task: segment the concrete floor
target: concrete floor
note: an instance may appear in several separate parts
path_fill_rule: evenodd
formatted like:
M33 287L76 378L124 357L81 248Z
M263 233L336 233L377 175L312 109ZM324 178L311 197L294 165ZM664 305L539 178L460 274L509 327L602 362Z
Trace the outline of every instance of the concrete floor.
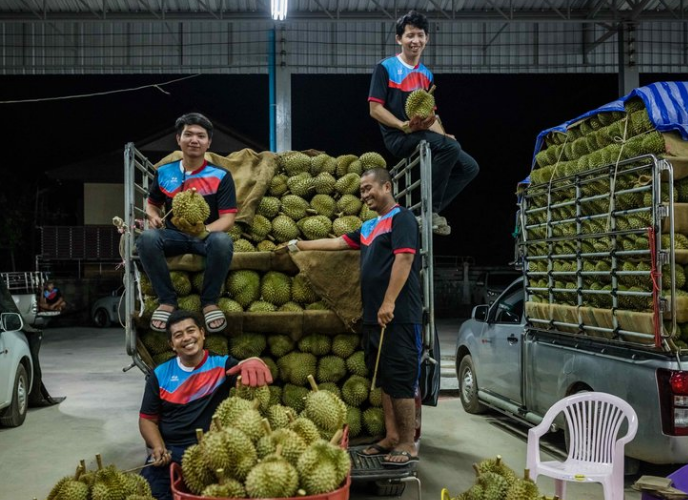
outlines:
M138 413L144 385L144 376L137 368L123 374L122 368L129 365L130 359L125 354L123 329L116 328L99 330L92 328L50 328L44 331L44 341L40 357L45 384L52 396L67 396L61 404L47 408L31 409L23 426L15 429L0 429L0 500L43 499L58 479L73 472L80 459L86 459L89 468L95 466L95 453L101 453L106 464L114 463L122 470L143 464L145 449L137 427ZM526 444L522 429L516 428L516 432L504 425L505 419L497 414L477 416L465 414L455 393L443 397L437 407L423 407L421 461L418 467L418 475L422 483L421 496L425 499L440 500L440 491L445 486L454 496L473 485L474 475L471 464L500 453L507 464L518 470L524 468ZM567 498L576 499L602 499L602 491L599 485L572 484ZM352 499L374 499L367 490L356 487L351 493ZM542 492L551 495L553 491L553 482L543 477L538 482ZM403 500L419 499L415 488L410 484L402 496ZM626 487L627 499L638 500L641 495ZM674 469L669 468L653 474L666 475ZM448 333L442 343L449 345L449 338L456 333ZM442 354L450 356L449 348ZM450 382L448 374L442 381Z

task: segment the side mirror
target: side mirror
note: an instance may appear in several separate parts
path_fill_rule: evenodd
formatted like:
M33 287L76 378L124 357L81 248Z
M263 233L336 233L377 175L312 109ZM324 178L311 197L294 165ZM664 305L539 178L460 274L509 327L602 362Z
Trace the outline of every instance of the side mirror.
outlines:
M476 320L479 321L486 321L489 307L486 305L478 305L473 308L471 317Z
M21 315L14 313L2 313L0 316L0 326L3 331L11 331L20 330L24 327L23 321Z

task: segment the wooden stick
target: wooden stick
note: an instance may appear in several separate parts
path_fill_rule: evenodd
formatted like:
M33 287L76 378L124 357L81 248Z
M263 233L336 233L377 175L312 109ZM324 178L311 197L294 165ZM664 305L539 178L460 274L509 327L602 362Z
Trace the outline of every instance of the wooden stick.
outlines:
M377 353L373 376L371 384L371 389L369 390L374 390L378 371L380 357L384 339L384 335L386 328L384 326L381 330L380 342L378 348L378 353Z

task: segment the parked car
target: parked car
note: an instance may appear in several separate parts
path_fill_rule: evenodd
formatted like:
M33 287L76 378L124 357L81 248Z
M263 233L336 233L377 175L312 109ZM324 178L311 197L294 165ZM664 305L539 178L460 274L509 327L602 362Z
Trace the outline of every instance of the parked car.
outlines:
M473 288L472 295L472 305L492 304L501 293L516 279L521 276L521 272L514 270L491 270L480 274Z
M91 317L94 324L101 328L109 327L114 324L121 325L125 317L125 307L123 297L124 287L122 286L115 290L108 296L100 298L94 302L91 308Z
M21 315L13 312L2 312L0 316L0 425L8 427L17 427L23 424L27 413L29 398L33 382L33 362L28 341L22 329L24 325Z

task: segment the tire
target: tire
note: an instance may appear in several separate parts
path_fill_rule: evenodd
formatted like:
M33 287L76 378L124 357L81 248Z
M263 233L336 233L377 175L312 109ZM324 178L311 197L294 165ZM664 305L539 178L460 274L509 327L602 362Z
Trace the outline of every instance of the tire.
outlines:
M110 326L110 319L107 310L103 308L98 308L95 312L93 316L93 320L95 325L100 328L104 328Z
M471 356L467 354L461 359L457 375L462 406L467 413L474 414L480 414L487 411L487 407L478 401L478 384L475 370Z
M7 427L17 427L23 424L28 410L29 388L29 379L24 366L20 364L17 368L15 382L13 390L12 401L9 407L3 410L0 416L0 425Z
M388 480L390 481L376 481L374 484L374 492L376 496L401 496L405 490L406 484L399 481Z

